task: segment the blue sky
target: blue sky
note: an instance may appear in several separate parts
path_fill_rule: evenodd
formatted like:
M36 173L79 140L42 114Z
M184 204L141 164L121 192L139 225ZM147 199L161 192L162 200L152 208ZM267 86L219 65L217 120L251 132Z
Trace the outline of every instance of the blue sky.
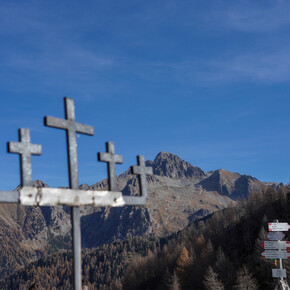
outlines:
M43 145L43 155L32 157L33 179L40 179L52 186L68 186L65 139L65 131L43 127L43 117L47 115L64 118L63 96L75 99L77 121L94 126L96 133L92 136L78 135L79 182L92 184L106 177L106 165L96 160L96 152L104 152L106 140L116 143L116 152L123 155L124 165L117 165L117 172L121 173L136 162L136 155L141 154L152 160L161 151L168 151L175 154L206 171L221 168L253 176L263 181L288 182L290 175L290 84L290 5L288 1L188 1L184 0L110 1L6 1L0 0L0 34L1 38L0 55L0 130L1 190L14 189L20 183L19 166L19 156L6 152L6 141L18 141L18 128L30 128L32 143Z

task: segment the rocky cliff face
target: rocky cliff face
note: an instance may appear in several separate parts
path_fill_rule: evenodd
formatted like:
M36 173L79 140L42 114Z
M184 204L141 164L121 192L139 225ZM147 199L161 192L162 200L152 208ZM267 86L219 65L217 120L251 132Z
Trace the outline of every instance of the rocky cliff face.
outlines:
M82 217L82 247L92 247L119 239L139 235L146 235L163 236L182 229L194 220L202 217L212 212L234 204L239 197L247 197L252 190L263 190L267 185L250 176L231 172L221 169L207 173L185 161L173 154L166 152L160 152L153 161L146 161L147 166L152 166L154 175L147 177L149 198L147 206L127 206L119 208L99 208L85 207L81 209ZM36 259L41 255L63 248L69 248L71 239L70 228L70 210L61 206L55 207L25 207L17 205L0 204L0 233L3 249L0 255L0 272L2 276L9 273L4 269L15 269L30 260ZM129 169L118 177L118 189L125 195L139 195L139 182L137 176L131 175ZM107 179L90 186L84 184L79 187L84 190L104 190L108 188ZM40 181L36 181L34 185L38 187L44 187L49 186ZM267 186L278 186L268 182Z
M217 192L221 195L228 196L233 200L237 200L239 198L247 198L250 192L257 190L262 190L267 186L262 182L258 181L257 179L252 177L248 175L241 175L237 173L232 172L221 169L214 171L210 172L207 177L198 183L197 184L201 186L204 190L213 192Z
M165 176L174 179L184 179L199 180L207 176L200 168L192 166L190 163L184 161L176 155L166 152L160 152L155 158L154 162L148 164L147 166L151 165L153 169L153 174L161 177Z
M145 166L152 166L154 176L147 177L149 199L146 207L138 207L127 206L123 208L102 209L91 215L84 211L83 221L83 245L89 247L95 246L106 241L111 241L115 238L122 238L137 235L152 234L156 236L163 236L182 229L194 220L202 217L217 210L233 205L238 198L247 197L252 190L263 190L267 185L250 176L231 172L221 169L207 173L185 161L173 154L166 152L160 152L153 161L147 161ZM137 195L139 192L139 185L137 177L130 174L130 170L129 169L118 177L118 186L123 195ZM107 189L107 181L105 180L87 188ZM87 239L87 237L91 237L93 231L94 238Z

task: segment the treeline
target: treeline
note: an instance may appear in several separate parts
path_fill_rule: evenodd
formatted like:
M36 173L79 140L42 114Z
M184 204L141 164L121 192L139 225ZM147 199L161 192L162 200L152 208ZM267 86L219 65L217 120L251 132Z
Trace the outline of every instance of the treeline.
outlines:
M151 252L159 252L162 246L159 239L154 239L139 237L123 241L117 241L111 244L105 245L99 248L83 250L82 255L83 259L82 266L82 271L83 285L87 285L91 289L122 289L122 280L127 264L134 259L136 255L146 255ZM72 289L72 255L71 251L62 251L62 252L44 257L34 262L29 264L6 279L0 280L0 289L28 289L32 286L32 289Z
M133 289L216 289L252 289L273 289L275 281L272 277L271 269L275 268L274 261L265 259L261 256L262 250L261 243L265 240L268 227L267 223L276 219L286 222L290 220L289 212L290 196L287 188L281 189L278 193L271 188L263 192L250 194L248 201L242 200L238 201L235 207L229 208L215 213L208 217L193 224L186 229L173 236L163 248L161 252L151 253L145 257L139 257L139 260L133 261L128 265L123 281L123 289L128 290ZM290 275L289 262L283 261L289 275Z
M277 192L270 188L264 192L254 193L250 195L248 200L239 200L235 206L215 213L192 224L185 229L167 238L135 238L117 242L97 248L83 251L83 261L82 265L83 279L83 285L87 285L91 289L122 289L126 290L147 289L241 289L273 289L275 280L271 276L271 270L274 266L274 261L267 260L261 256L262 248L260 244L266 239L267 223L275 219L286 222L290 220L289 212L290 196L286 187ZM48 256L30 264L7 279L0 281L0 289L28 289L32 286L36 288L53 289L71 289L71 254L70 250L53 255ZM290 267L285 261L285 266L290 276Z

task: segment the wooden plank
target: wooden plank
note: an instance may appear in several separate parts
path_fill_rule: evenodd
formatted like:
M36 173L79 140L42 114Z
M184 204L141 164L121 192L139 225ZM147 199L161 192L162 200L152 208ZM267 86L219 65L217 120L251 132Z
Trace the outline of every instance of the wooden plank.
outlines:
M127 205L145 205L147 202L147 197L145 196L123 196L123 198L126 206Z
M55 188L43 188L27 187L23 187L20 191L20 202L22 205L33 206L54 206L58 205L77 206L85 206L89 205L97 207L107 206L114 207L124 206L125 202L121 192L105 191L88 191L71 189Z
M0 191L0 202L3 203L18 203L19 201L19 191Z

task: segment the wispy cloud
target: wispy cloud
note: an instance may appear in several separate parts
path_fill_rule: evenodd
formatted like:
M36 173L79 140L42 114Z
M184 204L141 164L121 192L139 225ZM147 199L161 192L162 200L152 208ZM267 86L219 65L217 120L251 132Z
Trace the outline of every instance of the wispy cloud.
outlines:
M218 51L213 59L204 54L186 54L178 60L158 61L147 58L148 51L142 53L147 57L137 59L129 54L123 46L124 35L129 35L125 39L130 43L129 52L137 47L131 43L153 40L137 34L141 31L147 35L154 34L156 23L163 28L162 33L166 32L164 28L168 18L178 27L186 22L188 26L183 27L186 31L197 30L201 27L205 27L209 30L220 30L224 36L228 31L257 32L266 33L285 26L290 25L290 4L286 1L265 2L262 6L259 2L249 1L242 1L218 7L218 4L208 5L206 10L202 10L202 18L198 13L198 6L170 1L165 5L147 6L146 10L140 9L129 15L120 14L116 19L120 19L120 27L116 25L103 28L107 35L115 35L113 46L117 43L125 52L121 53L115 49L108 51L89 40L83 44L80 35L88 33L92 36L94 25L99 32L107 20L103 17L101 25L95 21L91 14L87 21L60 21L60 16L54 10L27 4L20 7L13 4L0 4L0 35L12 35L12 40L24 45L11 52L11 45L2 50L0 77L4 79L10 90L24 88L31 86L31 82L37 82L46 86L60 86L72 88L79 94L78 86L89 101L92 97L92 92L97 92L116 89L109 86L109 78L118 71L129 79L133 77L159 84L171 82L183 84L205 86L235 82L251 82L278 83L290 80L290 50L278 44L271 46L268 39L266 51L261 42L257 45L247 47L242 43L240 48L232 51ZM128 28L130 21L126 22L127 17L136 23L136 28L132 29ZM115 77L114 82L114 87L123 86L128 87ZM159 16L159 10L154 8L162 9L162 22ZM24 74L26 78L26 84L21 80ZM13 86L14 82L19 84L18 88ZM123 36L115 36L122 32ZM204 37L212 37L210 33ZM220 45L225 41L221 38ZM158 59L154 55L151 59ZM198 21L198 25L193 21Z
M215 24L216 28L220 27L225 28L228 30L237 30L247 32L272 32L273 30L281 28L290 24L290 5L289 1L285 1L281 0L281 1L244 1L233 2L232 4L222 8L210 11L206 18L209 24Z
M278 83L284 82L290 80L290 50L277 50L272 52L250 52L243 54L242 53L235 56L228 57L224 56L225 58L205 63L205 69L207 66L208 70L204 70L202 74L200 75L202 80L205 80L217 82L227 82L232 81L237 82L242 81L246 81Z
M147 80L159 79L159 82L173 80L171 81L204 86L215 84L223 85L227 83L238 82L246 82L275 83L282 83L290 80L290 49L274 49L271 51L256 51L232 54L224 54L214 59L201 59L195 60L191 59L178 62L158 62L136 63L128 66L128 69L135 71L137 75Z
M63 46L59 50L54 53L49 52L45 52L40 54L19 54L11 56L11 55L4 61L4 65L12 69L18 69L32 71L40 71L48 74L52 73L54 74L59 72L62 73L66 72L67 74L76 73L80 74L88 70L92 70L104 68L113 66L114 62L112 58L100 55L92 52L80 47L79 48L75 47L71 48Z

